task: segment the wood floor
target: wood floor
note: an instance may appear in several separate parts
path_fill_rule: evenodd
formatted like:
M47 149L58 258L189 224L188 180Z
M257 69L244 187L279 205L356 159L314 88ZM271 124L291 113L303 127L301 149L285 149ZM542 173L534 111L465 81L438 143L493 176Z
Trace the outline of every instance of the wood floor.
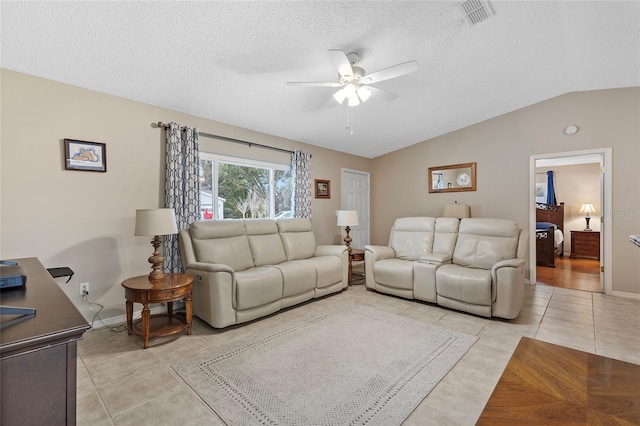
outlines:
M568 257L556 257L556 268L540 266L536 266L536 283L541 284L558 287L574 289L592 292L602 292L600 280L600 260L578 259L571 259Z
M640 365L634 364L523 337L518 345L482 413L476 425L625 425L640 424Z

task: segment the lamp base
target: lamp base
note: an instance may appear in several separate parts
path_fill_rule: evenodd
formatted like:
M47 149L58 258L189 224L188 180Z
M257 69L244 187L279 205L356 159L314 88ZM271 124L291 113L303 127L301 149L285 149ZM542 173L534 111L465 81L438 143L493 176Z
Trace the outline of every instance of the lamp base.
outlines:
M152 264L152 271L149 275L149 279L154 280L163 279L165 275L162 270L165 257L159 252L159 248L162 243L160 236L155 236L151 243L154 247L154 251L153 255L148 258L148 262Z
M586 228L582 231L592 231L589 226L590 218L591 217L587 216L585 217L586 221Z

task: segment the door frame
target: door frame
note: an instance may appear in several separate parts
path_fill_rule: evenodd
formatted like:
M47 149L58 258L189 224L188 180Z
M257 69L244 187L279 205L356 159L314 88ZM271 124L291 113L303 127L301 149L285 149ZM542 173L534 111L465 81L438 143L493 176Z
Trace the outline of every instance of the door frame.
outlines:
M612 227L610 213L612 209L612 147L568 152L531 155L530 160L529 199L529 229L530 233L529 244L529 280L530 284L536 284L536 256L535 221L536 215L534 202L536 186L536 160L598 154L602 155L601 184L600 192L601 196L601 231L600 248L601 258L600 263L604 270L600 275L602 292L608 295L612 293L612 255L611 251L612 243Z

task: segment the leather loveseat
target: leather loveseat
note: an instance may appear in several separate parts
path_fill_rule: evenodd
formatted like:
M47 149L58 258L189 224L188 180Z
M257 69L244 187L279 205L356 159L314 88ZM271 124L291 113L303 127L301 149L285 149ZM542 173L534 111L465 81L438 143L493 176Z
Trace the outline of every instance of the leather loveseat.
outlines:
M340 291L348 286L348 254L345 245L317 245L310 219L291 218L287 219L249 219L198 221L178 234L184 272L195 277L192 294L194 314L215 328L220 328L249 321L274 313L281 309L315 298Z
M504 219L470 218L460 220L453 218L409 217L396 219L390 234L389 246L377 246L369 245L365 247L365 263L366 285L369 289L406 298L436 303L442 306L487 317L493 316L511 319L518 317L524 300L524 284L525 262L528 245L528 231L519 229L516 222Z

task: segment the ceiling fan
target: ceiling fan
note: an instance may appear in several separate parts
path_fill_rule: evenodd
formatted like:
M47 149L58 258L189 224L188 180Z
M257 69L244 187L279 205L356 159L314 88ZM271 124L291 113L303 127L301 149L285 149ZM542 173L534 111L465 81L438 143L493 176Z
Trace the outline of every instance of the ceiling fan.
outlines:
M354 65L359 60L359 54L352 52L346 55L343 51L337 50L329 50L332 61L338 70L339 78L339 82L288 82L287 85L294 86L305 86L328 87L340 88L333 96L340 105L346 100L348 100L348 105L352 107L356 106L363 102L367 101L371 96L387 101L392 101L397 98L397 95L385 90L371 86L371 84L408 74L419 69L416 61L410 61L392 66L367 75L364 69Z

